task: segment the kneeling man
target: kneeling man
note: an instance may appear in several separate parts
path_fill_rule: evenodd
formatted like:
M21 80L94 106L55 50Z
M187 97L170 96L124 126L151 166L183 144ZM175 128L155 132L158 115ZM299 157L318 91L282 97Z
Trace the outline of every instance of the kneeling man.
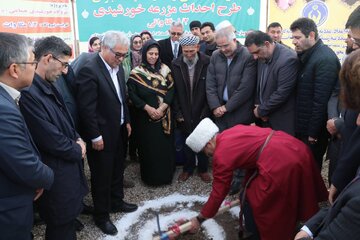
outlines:
M213 182L212 191L208 200L197 217L192 219L192 231L196 231L203 220L214 216L229 191L234 169L246 169L245 189L243 193L241 203L245 218L246 225L239 228L245 229L255 234L253 239L272 240L275 235L277 240L287 240L293 237L297 222L310 218L318 209L318 202L327 200L327 191L309 148L299 140L281 131L275 131L268 128L261 128L254 126L237 125L217 135L219 128L209 119L202 120L192 133L186 140L186 144L195 152L203 151L209 156L213 156Z

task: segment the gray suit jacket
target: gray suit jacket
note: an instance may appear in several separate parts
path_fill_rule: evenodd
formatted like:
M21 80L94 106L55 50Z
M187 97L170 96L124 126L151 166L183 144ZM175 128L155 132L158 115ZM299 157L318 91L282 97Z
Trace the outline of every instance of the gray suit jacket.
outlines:
M358 177L349 184L340 194L332 207L327 209L323 209L320 211L308 221L305 224L311 231L314 235L314 240L341 240L360 239L360 193L360 178Z
M258 112L261 117L269 117L269 126L275 130L281 130L291 135L295 135L295 90L297 78L297 74L299 69L299 61L295 51L276 43L276 45L271 60L267 63L258 61L258 66L256 104L259 104ZM264 69L267 74L262 75Z
M220 50L215 51L211 57L207 72L206 90L208 103L211 111L225 104L227 111L221 118L215 118L215 123L217 124L221 131L238 124L249 124L253 122L254 118L253 114L254 102L254 93L256 85L256 62L246 48L238 44L235 55L230 65L228 67L227 58ZM229 98L227 102L223 102L223 97L224 89L227 84Z

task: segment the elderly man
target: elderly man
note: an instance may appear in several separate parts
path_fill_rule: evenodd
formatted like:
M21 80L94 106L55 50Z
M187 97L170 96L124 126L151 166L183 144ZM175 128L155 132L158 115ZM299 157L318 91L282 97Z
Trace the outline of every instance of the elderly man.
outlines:
M77 133L71 116L66 106L63 98L55 86L54 81L59 78L62 72L66 70L71 53L71 49L62 39L52 36L37 40L35 47L35 58L39 62L32 86L27 89L22 91L20 101L20 108L28 125L34 140L39 149L43 162L53 169L55 174L54 183L51 189L44 192L43 197L39 201L39 209L40 215L44 220L47 225L45 235L45 239L76 239L75 226L75 220L82 210L83 206L82 202L83 198L87 192L87 186L83 168L82 158L84 158L86 151L85 144Z
M20 97L20 90L31 85L37 64L34 58L33 48L28 39L24 36L11 33L0 33L0 133L0 207L0 231L2 239L17 239L30 240L33 221L33 201L37 200L42 194L44 188L49 191L54 179L54 175L52 170L40 161L39 153L31 137L28 129L17 105Z
M173 22L170 27L169 33L171 37L164 39L158 41L158 42L160 46L160 56L161 62L165 64L169 67L171 67L171 64L172 60L177 58L181 53L181 47L179 43L179 39L182 35L184 32L184 28L182 23L180 22Z
M206 98L206 76L207 70L210 60L208 56L202 53L198 52L199 48L199 38L191 34L181 37L179 41L182 47L182 55L173 61L172 65L176 94L176 99L174 109L178 128L181 132L184 138L188 137L188 136L202 119L211 115ZM183 173L179 176L179 181L186 181L193 173L197 156L198 162L198 174L204 182L210 182L212 177L207 173L208 167L208 158L202 153L196 154L189 148L185 145L185 161L183 169Z
M213 156L213 182L211 194L199 215L191 220L193 231L197 230L202 222L214 216L229 191L233 170L237 168L241 168L247 171L247 180L243 194L242 208L245 216L245 228L254 234L252 239L273 240L275 236L279 240L288 240L293 236L296 225L299 220L305 220L318 210L318 202L326 199L327 193L324 183L308 148L299 140L281 131L275 131L268 128L261 128L253 126L238 125L219 134L219 129L210 119L205 118L200 123L186 140L186 144L196 152L204 151L208 156ZM244 229L241 224L240 229ZM242 220L242 211L240 215ZM254 221L254 225L250 224Z
M131 129L128 108L126 103L124 71L121 64L128 52L129 45L129 41L124 33L115 31L109 31L104 34L101 52L90 59L79 69L77 77L77 102L80 120L87 146L88 152L88 160L91 173L91 186L94 205L94 217L95 223L105 234L116 235L118 231L111 221L109 215L110 212L131 212L136 210L137 206L124 201L123 181L124 165L124 142L131 133Z
M269 127L275 130L281 130L291 135L295 135L295 91L299 62L295 51L291 50L272 40L270 36L263 32L259 31L253 31L246 36L245 45L249 51L257 61L257 80L256 99L254 113L257 125L263 127Z
M332 93L338 81L338 76L340 65L338 58L334 52L326 45L322 41L319 37L317 27L314 21L308 18L299 18L291 24L290 28L292 32L292 41L294 45L300 61L300 70L298 76L296 95L296 127L295 125L296 136L309 146L313 153L320 170L322 166L323 156L326 150L328 141L328 134L326 128L327 116L327 104Z
M237 124L250 124L254 121L253 114L253 108L254 100L253 95L256 85L256 65L252 56L247 49L237 42L234 32L224 29L220 29L216 34L216 43L219 50L213 53L208 69L206 87L207 97L208 103L217 124L221 131L229 128Z

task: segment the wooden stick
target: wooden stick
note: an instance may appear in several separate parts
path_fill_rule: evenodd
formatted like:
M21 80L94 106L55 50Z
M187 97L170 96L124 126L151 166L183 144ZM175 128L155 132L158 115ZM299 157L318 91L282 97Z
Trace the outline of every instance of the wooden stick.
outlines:
M168 239L171 237L176 237L180 235L181 234L186 232L190 230L192 226L191 221L189 221L183 224L178 227L178 231L170 230L165 233L164 232L162 236L156 236L152 239L155 240L159 240ZM241 200L237 199L224 206L220 208L215 216L215 217L227 211L231 208L239 204ZM180 231L180 234L179 233Z

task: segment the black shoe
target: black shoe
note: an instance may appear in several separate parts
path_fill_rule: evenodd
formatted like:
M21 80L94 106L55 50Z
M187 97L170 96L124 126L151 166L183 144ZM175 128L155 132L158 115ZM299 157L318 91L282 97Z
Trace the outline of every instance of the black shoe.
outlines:
M84 202L83 204L83 209L81 213L83 215L93 215L94 211L94 208L92 206L86 205Z
M132 212L136 211L138 207L137 205L129 203L124 202L126 201L121 201L120 203L112 207L111 210L112 213L121 212L129 213Z
M75 230L78 232L82 231L84 229L84 225L83 224L80 220L76 219L75 220L75 225L74 223L75 227Z
M118 231L115 225L109 220L101 222L96 222L95 220L95 225L104 233L110 235L115 235L119 232Z

